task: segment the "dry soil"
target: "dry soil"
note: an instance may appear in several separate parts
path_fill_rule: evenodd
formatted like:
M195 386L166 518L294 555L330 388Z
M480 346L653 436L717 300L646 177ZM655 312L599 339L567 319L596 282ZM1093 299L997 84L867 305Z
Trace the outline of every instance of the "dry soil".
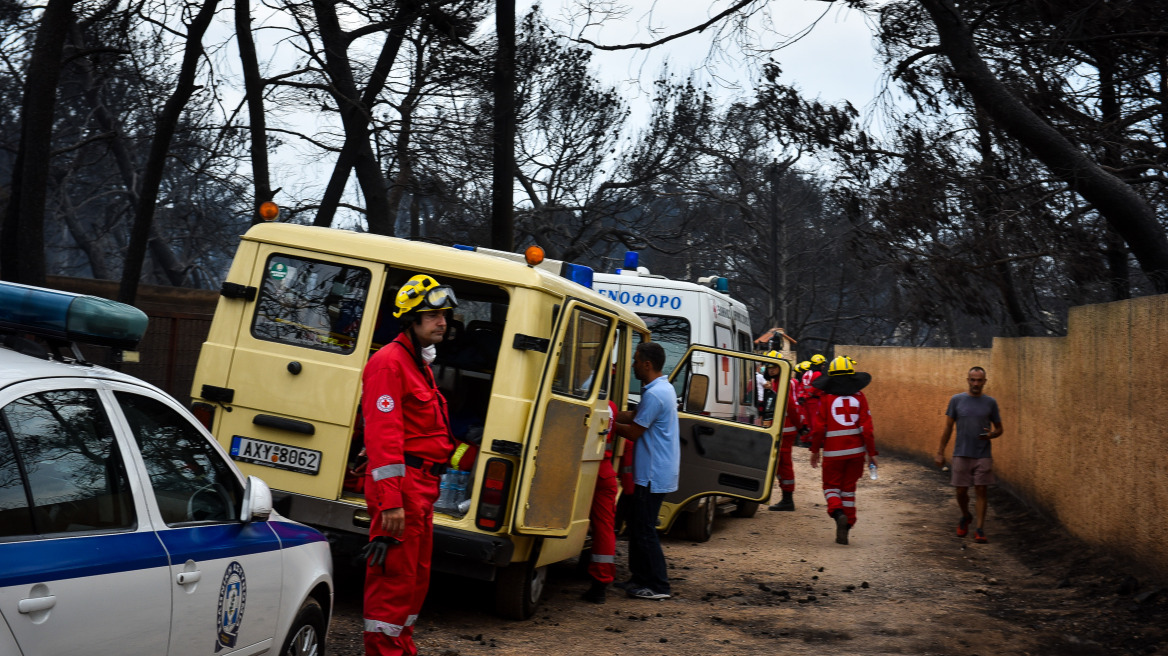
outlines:
M834 525L825 513L818 470L810 469L806 449L796 449L796 512L771 512L762 507L754 518L718 517L714 538L703 544L667 537L663 540L675 597L659 602L630 599L614 589L603 606L579 599L589 582L573 562L551 567L544 603L532 619L516 623L493 616L489 586L460 579L436 576L415 639L423 656L585 655L690 656L717 654L1033 654L1168 654L1168 593L1133 567L1092 551L1000 489L991 490L986 545L954 535L958 512L945 474L910 459L882 456L879 481L862 479L857 493L858 521L848 546L834 544ZM360 572L338 562L337 606L330 632L330 655L351 656L362 654ZM618 576L625 577L626 542L618 543Z

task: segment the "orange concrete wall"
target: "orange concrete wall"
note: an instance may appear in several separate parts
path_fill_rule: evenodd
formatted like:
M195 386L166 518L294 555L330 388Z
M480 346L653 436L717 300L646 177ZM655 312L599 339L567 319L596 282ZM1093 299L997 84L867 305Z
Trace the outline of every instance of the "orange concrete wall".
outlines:
M994 443L995 472L1006 487L1063 525L1072 534L1123 559L1130 560L1161 579L1168 578L1168 550L1160 539L1168 502L1168 354L1168 294L1112 303L1077 307L1070 311L1067 337L1041 338L995 338L992 349L962 349L837 346L835 355L848 354L859 360L858 370L871 372L874 380L865 391L871 405L879 447L931 461L944 427L944 412L949 396L967 389L964 378L970 366L981 365L988 371L985 392L998 400L1006 433Z

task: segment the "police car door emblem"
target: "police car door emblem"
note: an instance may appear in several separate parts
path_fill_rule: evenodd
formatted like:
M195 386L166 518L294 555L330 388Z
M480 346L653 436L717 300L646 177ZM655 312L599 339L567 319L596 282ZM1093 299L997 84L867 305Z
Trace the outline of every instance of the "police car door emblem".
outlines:
M377 407L381 412L386 413L393 411L395 404L394 399L389 395L382 395L377 399L376 404Z
M244 612L246 600L246 581L243 568L238 562L232 561L227 568L221 586L218 603L218 636L215 648L216 653L226 648L232 648L236 646Z

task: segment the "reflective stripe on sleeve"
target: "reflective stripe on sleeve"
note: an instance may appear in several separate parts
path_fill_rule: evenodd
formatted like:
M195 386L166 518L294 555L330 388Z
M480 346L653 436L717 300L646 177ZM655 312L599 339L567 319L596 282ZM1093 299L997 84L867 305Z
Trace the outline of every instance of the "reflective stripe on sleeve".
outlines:
M600 555L592 554L591 561L595 563L615 563L615 555Z
M405 464L392 464L380 467L373 470L372 475L375 482L394 477L405 477Z
M862 434L862 428L857 428L838 430L831 431L827 431L825 435L826 437L830 437Z
M383 633L391 637L396 637L400 636L403 626L392 624L378 620L374 620L366 618L364 621L364 632Z
M784 433L792 433L796 432L797 429L794 427L784 427L781 432Z
M861 454L866 452L866 447L861 446L855 448L842 450L828 451L823 451L823 457L827 458L844 456L848 455Z

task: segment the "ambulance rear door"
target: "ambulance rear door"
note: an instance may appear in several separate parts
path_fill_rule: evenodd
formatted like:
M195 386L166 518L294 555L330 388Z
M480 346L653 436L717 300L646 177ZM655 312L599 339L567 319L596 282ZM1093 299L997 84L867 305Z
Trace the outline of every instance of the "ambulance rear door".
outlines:
M245 473L261 476L272 488L325 499L338 499L349 454L349 444L361 383L361 373L369 355L375 319L386 271L382 264L261 242L248 285L254 289L254 300L248 301L224 391L210 390L227 395L229 412L218 412L215 436Z
M785 412L790 366L786 361L725 349L693 345L669 377L679 398L680 460L679 490L666 495L662 508L659 527L668 528L685 505L696 498L713 495L734 497L750 501L763 502L769 499L775 474L782 421ZM779 364L782 374L772 381L778 385L773 424L765 427L756 407L754 373L759 364ZM722 380L710 380L715 375Z
M570 534L583 538L600 461L603 457L610 416L608 402L596 382L608 374L597 370L608 363L618 321L616 314L580 301L568 300L559 312L535 406L519 478L518 503L513 522L515 533L565 539Z

